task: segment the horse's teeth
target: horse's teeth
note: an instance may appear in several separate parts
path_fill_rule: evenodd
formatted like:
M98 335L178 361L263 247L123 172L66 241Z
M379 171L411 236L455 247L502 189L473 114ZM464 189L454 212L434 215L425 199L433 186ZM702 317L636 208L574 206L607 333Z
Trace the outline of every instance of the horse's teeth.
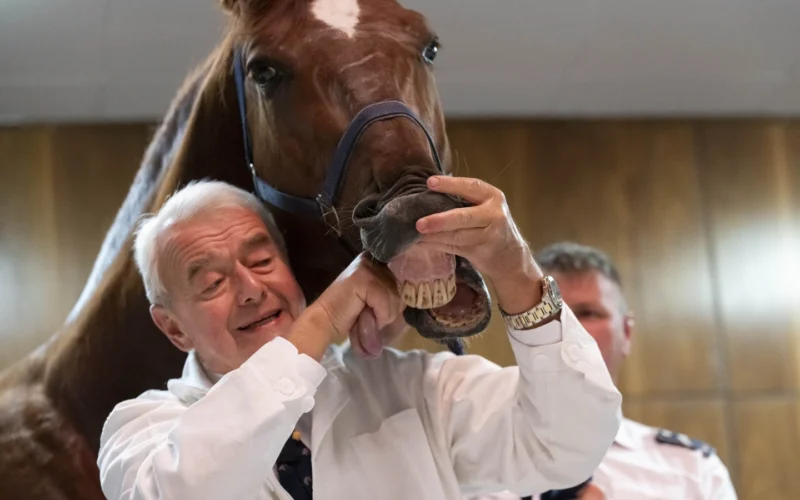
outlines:
M445 283L441 280L435 280L433 288L433 308L440 307L448 303L451 297L448 297Z
M403 286L402 295L403 300L406 305L413 307L417 307L417 298L416 300L417 292L416 287L409 282L405 282Z
M401 296L404 303L409 306L420 309L428 309L442 307L451 301L456 296L456 280L455 275L451 275L447 280L438 279L431 282L424 282L416 285L406 281L403 284L401 291Z
M455 297L457 288L456 283L456 278L454 274L448 278L446 285L447 303Z
M432 300L431 287L429 283L426 282L419 285L417 292L417 302L416 307L419 309L430 309L432 306Z

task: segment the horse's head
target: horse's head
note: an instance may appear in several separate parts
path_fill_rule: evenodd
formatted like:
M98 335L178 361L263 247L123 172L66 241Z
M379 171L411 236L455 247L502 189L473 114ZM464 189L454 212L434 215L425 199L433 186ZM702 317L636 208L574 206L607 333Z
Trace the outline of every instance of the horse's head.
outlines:
M433 64L440 44L422 16L399 5L395 0L222 0L223 7L232 15L232 28L228 40L229 66L241 61L242 89L255 174L272 188L304 198L312 213L326 224L293 218L282 226L302 225L307 232L314 223L351 247L365 249L394 272L408 306L405 319L425 337L440 339L467 336L485 329L490 317L490 299L483 280L468 262L450 255L427 253L413 245L419 237L414 225L420 217L462 206L462 201L426 190L426 178L440 172L436 156L437 151L444 171L449 171L451 158L443 114L433 76ZM356 116L371 104L400 101L414 116L400 116L370 122L353 146L341 168L340 189L319 210L314 204L326 181L337 146ZM286 213L298 211L285 206ZM314 248L317 255L326 249Z

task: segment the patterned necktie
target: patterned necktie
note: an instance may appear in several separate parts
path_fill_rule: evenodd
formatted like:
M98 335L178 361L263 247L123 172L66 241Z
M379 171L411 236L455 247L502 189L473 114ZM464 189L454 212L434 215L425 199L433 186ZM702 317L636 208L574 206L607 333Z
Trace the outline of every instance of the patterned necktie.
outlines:
M289 493L294 500L312 500L312 468L310 451L301 441L299 432L295 431L284 447L276 463L279 480L284 489Z

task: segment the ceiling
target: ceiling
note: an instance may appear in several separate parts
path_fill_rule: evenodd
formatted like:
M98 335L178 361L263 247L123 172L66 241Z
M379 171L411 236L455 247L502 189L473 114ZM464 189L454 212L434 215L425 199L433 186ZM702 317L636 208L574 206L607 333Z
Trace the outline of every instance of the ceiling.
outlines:
M616 116L797 115L800 111L800 9L799 0L435 0L405 0L404 4L425 14L445 44L437 60L437 79L446 112L451 116ZM214 0L0 0L0 122L105 121L155 120L161 117L187 71L202 59L220 37L224 20Z

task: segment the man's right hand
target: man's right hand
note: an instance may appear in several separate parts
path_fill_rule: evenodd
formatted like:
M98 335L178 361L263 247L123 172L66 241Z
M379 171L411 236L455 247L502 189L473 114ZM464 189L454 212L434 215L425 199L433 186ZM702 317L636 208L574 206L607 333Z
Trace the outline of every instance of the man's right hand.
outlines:
M306 311L298 319L287 339L295 344L299 350L319 360L329 345L343 341L349 336L354 350L364 357L378 357L384 348L407 327L402 316L404 305L398 293L398 287L390 271L384 265L373 263L365 253L356 258Z

